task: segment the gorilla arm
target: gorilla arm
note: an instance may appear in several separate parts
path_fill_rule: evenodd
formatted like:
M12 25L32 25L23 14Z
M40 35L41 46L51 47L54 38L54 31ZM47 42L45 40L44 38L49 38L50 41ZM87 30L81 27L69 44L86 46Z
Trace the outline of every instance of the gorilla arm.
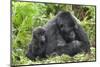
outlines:
M77 23L77 27L75 28L74 29L76 36L76 40L79 40L81 42L81 46L82 50L86 52L86 53L89 52L90 52L90 45L87 35L80 25Z

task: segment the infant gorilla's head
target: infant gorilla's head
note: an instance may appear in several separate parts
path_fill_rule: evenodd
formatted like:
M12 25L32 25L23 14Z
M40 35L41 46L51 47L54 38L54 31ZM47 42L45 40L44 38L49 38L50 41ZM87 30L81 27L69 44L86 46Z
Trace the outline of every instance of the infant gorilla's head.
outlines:
M33 37L34 39L39 41L40 43L45 42L46 38L45 31L44 29L39 27L40 28L36 28L33 32Z

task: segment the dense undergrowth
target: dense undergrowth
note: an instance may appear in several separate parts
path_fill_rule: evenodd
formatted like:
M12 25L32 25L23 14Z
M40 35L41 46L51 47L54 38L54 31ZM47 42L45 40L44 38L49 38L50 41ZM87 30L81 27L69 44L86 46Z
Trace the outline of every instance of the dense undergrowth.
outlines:
M12 1L12 23L11 21L12 25L12 40L11 49L12 47L11 53L11 57L13 58L11 58L13 66L14 65L21 65L26 64L24 65L31 64L41 64L56 63L60 63L75 62L90 61L94 61L96 60L96 56L95 51L96 53L95 37L96 33L95 24L96 26L95 17L95 7L93 6L86 6L74 5L70 5L60 4L62 5L54 4L39 3L25 2L16 2ZM47 58L41 59L37 58L36 61L32 61L28 59L25 55L25 54L27 50L28 45L32 37L32 30L37 27L40 26L41 26L45 25L48 21L49 20L54 17L58 10L59 11L62 10L73 12L78 19L81 20L81 21L80 25L83 26L83 27L87 34L90 42L91 48L91 52L90 54L86 54L82 53L78 54L73 57L67 56L69 55L64 55L64 54L60 56L48 56ZM76 8L79 7L78 9Z

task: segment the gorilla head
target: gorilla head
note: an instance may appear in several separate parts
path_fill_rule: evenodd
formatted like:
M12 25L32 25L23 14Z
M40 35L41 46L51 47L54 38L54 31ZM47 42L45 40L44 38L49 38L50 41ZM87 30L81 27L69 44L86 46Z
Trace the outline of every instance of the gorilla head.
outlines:
M56 23L56 24L58 28L61 35L64 35L63 38L66 39L66 42L72 42L70 41L74 40L75 36L74 30L75 26L75 22L73 16L72 17L71 13L67 12L60 12L57 14Z
M33 37L31 43L29 44L29 48L27 54L26 55L29 59L33 60L34 59L38 56L40 57L44 57L46 45L46 39L45 30L42 28L38 28L34 30L33 33Z

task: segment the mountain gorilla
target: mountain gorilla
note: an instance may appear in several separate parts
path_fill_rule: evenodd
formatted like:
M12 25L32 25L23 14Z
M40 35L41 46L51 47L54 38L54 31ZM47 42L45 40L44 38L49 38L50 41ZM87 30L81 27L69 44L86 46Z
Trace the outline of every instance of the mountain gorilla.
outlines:
M61 53L65 53L71 55L69 56L73 56L78 53L83 51L87 53L88 52L90 52L90 46L88 38L85 32L82 28L77 22L78 22L76 17L71 14L72 13L66 12L60 12L57 16L56 20L56 24L60 34L66 43L66 45L62 47L66 48L65 49L61 49L61 51L64 51Z
M46 37L45 30L44 29L39 27L40 28L38 28L33 31L33 35L31 43L29 44L29 48L27 54L26 55L29 59L34 60L36 59L34 58L38 56L41 57L45 57L45 51L47 42Z
M31 44L29 46L29 50L27 54L27 57L31 59L31 60L38 56L41 57L45 57L47 55L56 55L54 54L58 55L67 54L70 56L73 56L77 54L78 53L83 52L87 53L90 52L90 46L88 38L85 32L82 28L77 22L78 22L75 16L74 16L69 12L62 11L60 12L51 20L44 26L43 25L43 30L41 30L46 32L42 34L45 36L43 41L42 38L39 37L42 37L41 32L38 30L36 30L40 32L39 35L34 31L33 34L36 33L35 35L38 37L37 39L33 37L32 40ZM41 41L42 39L43 43ZM42 46L39 46L40 45ZM39 49L36 49L37 48Z

